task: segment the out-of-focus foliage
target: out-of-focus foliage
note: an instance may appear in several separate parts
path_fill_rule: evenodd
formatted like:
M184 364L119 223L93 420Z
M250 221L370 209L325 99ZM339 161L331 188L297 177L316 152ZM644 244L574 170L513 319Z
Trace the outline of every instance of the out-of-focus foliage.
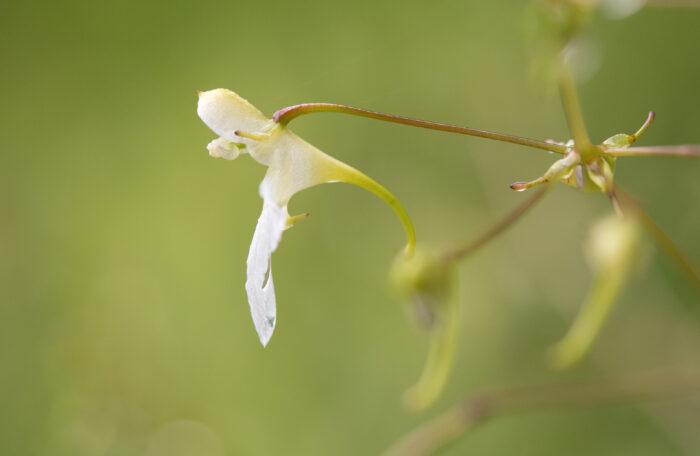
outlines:
M423 418L404 414L399 398L425 359L425 339L407 320L386 282L387 270L405 240L391 213L367 193L343 184L302 192L290 204L311 212L302 229L289 231L275 256L277 297L285 300L274 340L262 350L251 324L244 290L246 254L261 202L255 190L265 170L246 156L230 163L208 157L205 147L212 135L196 116L196 91L225 86L252 100L267 116L280 107L307 101L328 101L539 138L569 139L558 99L538 97L528 81L531 50L522 44L529 18L522 1L376 2L47 2L5 2L0 8L0 80L3 90L0 117L0 454L104 455L373 454ZM592 220L611 210L605 195L590 196L560 185L517 227L463 265L459 272L461 333L453 372L438 408L477 388L607 374L699 359L697 293L675 266L646 242L640 264L586 361L563 376L549 371L542 353L565 332L591 279L579 248ZM420 241L437 243L470 237L524 197L507 186L524 175L538 175L552 160L546 153L493 142L328 114L296 120L291 128L321 149L376 178L401 199L414 220ZM625 20L612 22L594 16L587 29L601 47L600 71L580 90L592 141L635 128L651 108L659 117L638 144L700 143L698 98L700 10L645 9ZM450 454L681 454L698 450L698 406L689 400L642 410L632 407L546 414L497 421L452 448ZM616 178L697 262L700 253L698 163L679 159L637 158L618 162Z

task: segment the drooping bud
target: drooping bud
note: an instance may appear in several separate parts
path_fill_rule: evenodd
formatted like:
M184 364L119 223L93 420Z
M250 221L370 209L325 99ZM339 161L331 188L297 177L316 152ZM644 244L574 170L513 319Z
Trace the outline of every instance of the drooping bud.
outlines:
M417 249L412 257L399 256L393 266L391 273L392 282L399 293L410 303L413 316L419 325L429 333L429 342L428 354L420 377L416 384L409 388L404 395L404 404L410 411L420 411L431 405L437 398L444 387L450 372L455 348L458 319L458 308L453 281L452 263L445 260L445 257L435 250Z
M629 218L622 220L614 216L609 216L598 221L592 228L590 238L585 247L585 253L590 267L595 275L594 283L585 302L571 327L562 340L553 346L549 353L552 366L559 369L567 368L579 361L588 351L601 329L633 268L639 247L641 231L638 220Z

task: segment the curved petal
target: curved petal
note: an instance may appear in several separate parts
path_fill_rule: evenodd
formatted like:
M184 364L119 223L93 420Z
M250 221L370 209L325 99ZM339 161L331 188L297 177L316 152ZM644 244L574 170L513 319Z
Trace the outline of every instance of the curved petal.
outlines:
M259 218L250 248L247 263L247 278L245 286L247 293L250 308L255 327L262 345L266 346L273 333L276 321L276 304L271 265L271 255L277 248L289 216L286 206L281 207L265 198L262 212Z

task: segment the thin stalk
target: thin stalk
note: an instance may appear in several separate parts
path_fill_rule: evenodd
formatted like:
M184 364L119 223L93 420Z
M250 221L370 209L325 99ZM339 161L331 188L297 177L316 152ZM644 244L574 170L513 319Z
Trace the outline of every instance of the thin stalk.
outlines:
M470 432L490 419L522 413L550 410L579 408L665 399L683 395L688 395L700 392L700 371L696 368L677 368L668 370L629 375L621 378L598 381L510 388L478 394L459 403L449 410L408 433L383 454L387 456L422 456L431 454Z
M615 184L615 192L619 197L624 211L628 211L638 218L645 229L651 236L658 246L686 273L688 277L695 286L700 290L700 272L697 267L693 262L656 223L636 200L619 186Z
M582 157L584 161L588 161L589 157L596 155L598 150L590 141L584 121L580 104L574 79L566 63L562 63L559 78L559 85L560 93L569 129L574 141L576 149Z
M662 156L685 157L700 157L700 145L694 144L687 144L683 145L661 146L632 147L624 148L611 148L605 150L605 154L617 157L630 156Z
M540 200L551 188L553 183L550 183L541 187L526 200L519 205L475 239L465 244L450 250L444 255L444 262L451 262L456 261L470 255L494 239L508 228L512 226Z
M465 127L421 120L377 112L349 106L327 103L305 103L284 108L274 113L273 118L276 122L285 125L298 116L315 113L326 112L347 114L422 128L468 135L517 144L563 154L567 153L564 145L532 139Z

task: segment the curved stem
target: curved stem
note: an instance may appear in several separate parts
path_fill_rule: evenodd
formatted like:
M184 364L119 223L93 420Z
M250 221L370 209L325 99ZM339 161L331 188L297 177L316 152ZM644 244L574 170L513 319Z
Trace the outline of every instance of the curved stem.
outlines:
M497 391L478 394L459 403L449 410L408 433L383 454L387 456L421 456L431 454L470 432L489 419L520 413L546 410L576 408L607 405L619 403L656 400L700 392L700 371L696 368L677 368L667 370L630 375L620 378L601 381L508 388Z
M684 145L662 146L631 147L625 148L611 148L605 150L605 154L617 157L630 156L662 156L685 157L700 157L700 145L692 144L688 144Z
M329 103L305 103L284 108L274 113L273 118L276 122L285 125L298 116L315 113L327 112L347 114L422 128L468 135L517 144L563 154L567 151L566 146L543 141L482 130L459 126L415 119L342 105Z
M463 245L450 250L444 255L444 262L452 262L463 258L471 254L488 243L514 224L538 202L549 190L554 183L550 183L540 188L527 199L519 205L475 239Z

